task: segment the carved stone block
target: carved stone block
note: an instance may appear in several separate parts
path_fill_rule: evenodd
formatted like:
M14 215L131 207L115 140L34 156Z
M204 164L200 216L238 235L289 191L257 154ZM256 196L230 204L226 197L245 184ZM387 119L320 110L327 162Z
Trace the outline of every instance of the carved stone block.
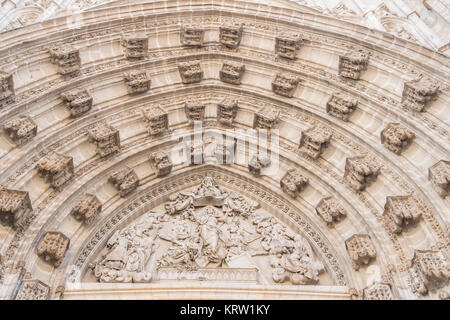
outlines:
M422 214L421 210L414 198L410 195L406 196L390 196L386 197L386 201L383 214L389 223L392 231L396 233L401 233L408 225L412 225L418 222Z
M104 157L116 152L120 151L120 135L118 130L104 123L101 122L96 124L94 128L88 130L89 140L94 143L97 147L97 152L100 157Z
M218 104L217 113L217 117L219 122L226 125L231 126L237 114L238 108L238 100L233 98L227 97L226 97Z
M245 70L245 65L242 63L234 61L226 60L224 60L223 63L222 68L219 73L221 81L232 84L240 84L241 82L242 77Z
M377 177L380 171L380 167L367 158L363 156L357 156L355 157L347 158L346 161L344 177L346 180L355 191L362 191L371 184Z
M20 115L18 118L11 120L4 124L3 129L6 134L12 141L18 145L24 144L28 141L35 137L37 133L37 126L35 122L28 116L24 115Z
M334 117L338 118L344 121L348 121L350 116L356 108L358 104L358 100L350 96L340 92L335 92L331 97L327 103L326 108L326 112Z
M198 24L192 23L190 24L182 24L181 28L180 37L181 44L187 46L200 46L203 44L204 34L204 30L202 26Z
M290 168L286 173L280 181L280 185L283 191L289 195L293 198L296 198L301 191L306 188L307 184L309 183L309 179L303 175L300 169L296 168Z
M26 279L22 280L21 284L15 299L18 300L48 300L50 296L50 287L41 281L37 280Z
M346 249L352 261L353 267L356 271L363 265L368 265L372 259L376 258L376 252L372 242L370 236L366 234L355 234L346 240L345 243Z
M256 129L270 129L274 127L278 122L279 121L280 111L267 105L262 107L254 114L253 128Z
M188 61L179 63L178 66L179 72L183 83L185 84L196 83L201 81L203 77L203 72L201 68L200 61L201 60L191 60L193 61Z
M144 34L133 34L129 35L123 35L121 43L124 49L125 58L133 60L145 58L148 54L148 37Z
M203 121L204 117L205 109L205 105L199 101L197 100L187 100L185 103L184 108L186 116L189 122L199 121Z
M91 109L93 104L93 97L87 89L75 89L61 94L61 98L66 104L70 111L72 117L75 117L85 113Z
M304 154L314 159L318 159L322 152L329 144L331 138L331 134L317 127L313 127L306 130L301 133L300 141L299 146L299 150Z
M156 171L158 177L164 176L170 173L172 169L173 165L172 161L171 161L167 152L159 151L155 152L150 155L150 160L152 165Z
M9 74L2 71L0 71L0 106L9 102L14 98L15 92L13 78L12 74Z
M156 105L142 110L143 118L147 125L148 133L152 136L160 134L168 130L168 115L167 111L160 106Z
M0 222L4 225L8 225L14 228L23 227L27 218L31 214L32 208L30 198L28 192L4 188L0 190Z
M363 289L363 300L394 300L390 284L388 283L387 283L376 282L372 284Z
M254 154L248 163L248 168L250 173L256 176L260 176L261 174L261 169L268 167L271 163L270 157L266 156L268 155Z
M82 222L86 224L90 224L101 211L102 209L102 205L98 198L95 195L87 193L81 198L77 204L73 207L71 211L71 215L77 220Z
M339 75L348 78L356 80L360 79L361 72L367 70L368 65L369 61L369 57L367 54L357 51L351 51L339 56Z
M428 177L432 184L435 190L441 197L445 198L449 194L450 190L450 161L441 160L428 169Z
M411 262L410 276L412 285L415 292L425 295L430 291L434 291L447 285L450 278L450 262L448 256L443 251L425 250L415 250L414 256Z
M347 214L346 210L343 207L339 202L339 201L334 198L330 196L321 199L315 209L317 214L326 222L328 226L331 226L338 222L339 222L345 218Z
M385 129L381 133L381 143L385 145L385 147L396 154L400 154L412 141L415 136L416 135L407 128L399 123L389 123Z
M137 175L134 170L128 167L124 167L124 168L116 172L110 176L108 180L118 189L121 197L125 197L133 191L139 186L139 180Z
M296 59L301 44L302 38L300 34L288 31L281 31L275 38L275 53L280 57L291 59Z
M439 92L439 85L435 82L427 78L421 77L404 83L404 87L402 95L402 104L411 110L419 112L423 112L430 101L436 100L437 96Z
M51 62L58 66L58 72L63 75L69 74L77 72L81 69L81 61L78 48L77 50L73 45L69 44L65 44L60 46L52 48L49 50L51 57Z
M282 73L278 73L272 83L272 88L273 92L279 95L291 98L294 94L297 87L300 81L299 77L293 74L285 72L280 72Z
M47 232L43 237L40 242L37 248L37 254L43 259L47 262L51 264L56 268L60 265L64 257L67 250L68 250L70 241L69 238L60 232Z
M242 37L243 29L243 24L241 23L230 21L232 22L225 22L220 26L219 31L219 39L220 43L221 43L227 47L232 49L236 49L239 45L241 41Z
M52 187L57 188L61 186L73 176L74 172L73 158L69 156L65 156L54 152L51 152L37 163L37 167L39 175L45 179Z
M140 93L148 91L150 89L151 83L150 75L147 71L143 70L132 70L134 71L124 72L123 74L124 80L127 87L127 90L129 94Z

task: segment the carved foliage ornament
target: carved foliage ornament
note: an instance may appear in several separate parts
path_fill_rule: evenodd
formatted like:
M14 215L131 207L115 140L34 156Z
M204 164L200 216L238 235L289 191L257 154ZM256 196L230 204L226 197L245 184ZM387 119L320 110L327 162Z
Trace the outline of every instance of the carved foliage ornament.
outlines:
M330 98L326 105L326 112L334 117L338 118L344 121L348 121L350 116L356 108L358 104L358 100L350 96L340 92L336 92Z
M422 77L418 78L404 83L404 87L402 95L402 104L409 109L413 111L423 112L428 104L432 101L436 100L439 92L439 85L435 82L428 78Z
M85 113L91 109L93 104L93 98L89 90L85 89L75 89L68 91L61 94L61 98L66 104L70 111L72 117L76 117Z
M298 85L300 81L299 77L293 74L285 72L281 72L283 73L278 73L272 83L272 88L273 92L279 95L284 96L289 98L293 97L293 96Z
M196 83L201 81L203 77L203 72L201 68L200 61L201 60L193 60L189 61L178 63L178 67L181 78L183 83L185 84Z
M198 100L187 100L184 105L184 108L187 119L191 122L198 121L203 121L205 110L205 104Z
M401 233L407 226L412 225L418 222L422 214L422 211L416 202L417 201L411 195L407 196L388 196L386 199L386 203L384 209L384 215L388 221L389 224L392 231L396 233Z
M222 24L219 29L219 41L225 46L232 49L236 49L239 45L242 39L243 25L242 23L235 22L233 21L229 22L227 21Z
M15 228L23 226L32 209L30 198L28 192L3 188L0 188L0 221L3 225L7 225Z
M18 145L24 144L31 139L36 136L37 132L37 124L33 121L31 117L25 115L21 115L17 118L9 121L3 126L3 129L6 134L12 141Z
M348 78L355 80L359 79L362 72L363 71L367 70L369 60L369 56L365 53L358 51L351 51L339 56L339 75Z
M57 47L52 48L49 50L51 58L51 62L58 67L58 72L63 75L75 73L81 70L81 61L80 57L79 50L74 47L73 45L69 44L64 44Z
M15 299L18 300L45 300L49 299L50 295L50 287L41 281L37 280L26 279L22 281L19 290Z
M65 254L69 247L70 240L65 235L60 232L47 232L43 237L40 242L37 248L37 254L43 259L47 262L51 264L56 268L60 266Z
M450 188L450 161L441 160L431 167L428 172L428 176L435 190L441 197L445 198L449 194Z
M241 83L241 79L245 70L245 65L242 63L234 61L226 60L224 60L223 63L222 68L219 73L219 74L221 81L232 84L239 84Z
M164 176L170 173L172 169L173 165L172 162L169 157L168 153L163 151L157 151L159 152L155 152L150 155L150 160L156 172L158 177Z
M318 215L326 222L328 226L332 226L333 224L338 222L342 220L346 217L347 213L343 206L339 202L339 201L334 198L330 196L329 197L323 198L318 204L315 209Z
M124 168L116 172L109 177L108 181L112 183L119 191L119 195L122 197L126 196L136 189L139 185L139 180L137 175L134 170L128 167L124 167Z
M307 184L309 183L309 179L303 175L300 169L296 168L290 168L286 173L280 181L280 185L283 191L295 199L302 190L306 188Z
M7 103L14 97L15 93L13 78L12 74L9 74L2 71L0 71L0 106Z
M271 162L270 158L266 155L260 154L254 154L249 161L248 166L249 172L258 177L259 176L261 175L261 170L266 167L270 166Z
M413 290L418 293L424 295L430 291L434 291L447 285L450 278L450 262L448 256L443 251L423 250L416 250L413 258L411 262L410 274Z
M62 155L55 152L51 152L37 163L37 168L39 175L47 181L52 187L56 188L60 187L73 176L74 172L73 158L69 156Z
M415 136L416 135L403 125L399 123L389 123L385 129L381 133L381 143L385 145L385 147L396 154L400 154L412 141Z
M187 46L201 46L203 43L204 34L204 30L202 26L194 23L195 24L182 24L181 28L180 37L181 44Z
M121 42L124 49L124 53L126 58L132 60L141 59L146 57L148 53L148 37L144 34L132 34L128 35L124 35Z
M371 184L377 177L380 171L380 167L372 161L366 157L362 156L357 156L355 157L347 158L346 161L344 177L351 187L356 191L362 191Z
M254 115L253 128L256 129L270 129L274 127L278 122L279 121L280 111L267 105L261 107Z
M285 58L292 59L296 59L298 51L299 50L302 38L300 34L292 32L286 31L281 31L275 38L275 53L279 56Z
M111 126L110 126L105 123L101 122L96 124L93 128L88 130L89 140L94 143L97 147L97 152L100 157L104 157L114 153L120 151L120 136L119 131Z
M388 283L386 283L376 282L363 289L363 300L392 300L394 299L391 288L390 284Z
M376 252L372 242L370 236L366 234L356 234L351 237L345 241L345 245L348 253L352 261L353 267L355 270L359 270L361 265L368 265L372 259L376 258Z
M140 93L147 92L150 88L151 84L151 80L150 75L147 71L143 70L134 70L123 73L123 77L129 94Z
M168 130L168 112L163 108L159 105L155 105L147 108L142 109L143 118L147 125L148 133L153 136L163 133Z
M235 118L237 114L237 112L239 108L238 104L238 100L230 97L226 97L225 99L218 103L217 112L218 121L223 124L230 126L232 125Z
M318 159L322 152L329 144L331 138L331 134L318 127L313 127L302 132L300 139L299 148L300 152L314 159Z
M95 195L87 193L83 196L75 206L71 209L71 215L77 220L85 223L86 224L90 224L101 211L102 209L102 204Z

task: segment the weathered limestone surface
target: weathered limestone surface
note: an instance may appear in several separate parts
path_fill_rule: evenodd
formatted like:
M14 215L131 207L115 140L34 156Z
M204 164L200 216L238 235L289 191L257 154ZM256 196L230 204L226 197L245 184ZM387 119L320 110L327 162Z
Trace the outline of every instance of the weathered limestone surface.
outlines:
M294 94L300 81L299 77L293 74L285 72L280 72L282 73L278 73L272 83L272 88L273 92L279 95L284 96L289 98L293 97Z
M377 177L380 171L380 167L371 160L366 157L362 156L357 156L355 157L351 157L346 159L345 170L344 177L351 187L356 191L362 191L372 183Z
M131 70L133 71L125 72L123 75L126 86L129 94L140 93L141 93L145 92L149 90L151 85L151 80L150 75L147 71L143 70Z
M132 60L138 60L143 58L148 55L148 38L146 34L128 34L123 36L121 42L124 50L125 58Z
M182 44L182 45L189 46L201 46L203 43L204 34L204 30L202 26L198 24L192 23L188 24L186 23L181 25L180 40Z
M360 76L363 71L367 70L369 59L368 55L362 52L356 51L351 51L339 56L339 75L348 78L355 80L359 80Z
M70 179L71 179L74 173L74 169L73 158L69 156L65 156L55 152L51 152L37 163L37 168L39 175L47 181L52 187L57 188L61 187L64 184Z
M241 82L242 77L245 70L245 66L243 63L234 61L226 60L224 60L222 65L222 69L220 70L219 74L221 81L232 84L240 84Z
M304 131L303 130L300 138L299 149L302 153L314 159L318 159L322 152L329 144L331 138L331 134L317 127L313 127Z
M384 216L389 220L391 230L396 233L400 233L408 227L408 226L416 224L420 219L422 215L421 210L416 201L411 195L407 196L390 196L386 197L386 201L384 209Z
M86 224L90 224L102 210L102 205L98 198L93 194L88 193L83 196L71 210L71 215L77 220L82 222Z
M163 109L160 105L154 105L156 106L151 106L147 108L142 109L143 118L147 125L148 133L153 136L166 132L168 129L168 115L167 111Z
M222 124L230 126L232 125L234 120L236 117L238 109L239 109L238 100L230 97L226 97L220 102L219 103L217 109L217 113L218 121Z
M322 198L316 207L316 212L326 223L330 227L344 219L347 215L347 212L339 202L339 201L331 196Z
M27 218L30 214L32 210L32 206L28 192L10 189L2 188L0 191L0 222L4 225L11 226L15 228L23 226Z
M192 60L190 61L182 62L178 64L178 67L181 78L183 83L187 84L200 82L202 80L203 76L203 72L200 64L200 60Z
M105 123L98 123L97 125L88 131L90 141L92 141L97 147L97 152L100 157L105 157L114 153L120 151L120 134L118 130L110 126Z
M3 125L3 130L11 140L18 145L23 145L37 135L37 124L33 121L31 117L24 115L20 115L19 117L9 121Z
M243 24L238 22L230 21L226 21L220 26L219 31L219 41L225 46L232 49L236 49L239 45L241 41L242 37L243 29Z
M124 167L124 168L114 173L110 176L108 180L117 188L121 197L125 197L133 191L139 186L139 180L137 175L134 170L128 167Z
M420 78L405 82L402 97L402 102L404 106L411 110L421 112L425 111L425 109L430 102L436 100L440 89L439 85L435 82L427 78L420 77Z
M297 54L299 50L302 38L300 34L292 32L286 31L282 31L278 33L275 39L275 53L279 56L284 58L293 59L297 59Z
M445 198L449 194L450 188L450 161L441 160L428 169L428 177L432 184L435 190L441 197Z
M65 45L54 47L49 50L51 58L51 62L58 67L58 72L63 75L72 74L80 71L81 67L81 61L80 57L79 50L70 44L65 44Z
M353 266L355 270L359 270L362 265L368 265L372 260L376 258L376 252L371 239L369 235L365 234L355 234L346 240L345 243L346 249L352 261Z
M337 92L332 94L331 98L328 101L326 105L326 112L335 117L340 119L347 122L349 118L356 108L358 104L358 100L346 94L339 92Z
M37 253L42 259L51 264L56 268L60 266L65 255L69 247L70 240L65 235L60 232L54 232L52 231L45 234L41 240L37 248Z
M296 168L290 168L286 173L280 181L280 185L283 191L289 195L293 198L296 198L301 191L304 190L309 182L309 179L303 175L300 169Z
M254 114L253 128L256 129L270 129L274 127L278 122L279 121L280 111L267 105L262 107Z
M157 176L160 177L164 176L170 173L172 169L173 165L171 161L167 152L160 151L156 152L155 152L150 155L150 160L157 173Z
M399 123L389 123L385 129L381 133L381 143L385 145L386 148L395 153L399 154L411 143L415 136L415 134L403 125Z

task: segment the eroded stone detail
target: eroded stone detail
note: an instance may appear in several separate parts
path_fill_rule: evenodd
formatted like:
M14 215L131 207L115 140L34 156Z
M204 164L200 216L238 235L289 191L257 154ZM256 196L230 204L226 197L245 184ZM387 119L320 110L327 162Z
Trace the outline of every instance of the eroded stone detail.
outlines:
M119 194L121 197L125 197L133 191L139 186L139 180L137 175L134 170L128 167L125 167L120 170L114 173L109 177L108 181L112 183L119 191Z
M366 157L362 156L358 156L354 157L346 158L346 161L344 177L351 187L356 191L363 191L367 187L374 181L375 181L380 171L380 167L372 161Z
M301 191L304 190L309 182L309 179L303 175L301 170L298 168L290 168L286 173L280 181L280 185L283 191L289 195L293 198L296 198Z
M369 61L369 56L363 52L357 51L351 51L339 56L339 75L344 77L356 80L360 79L361 72L367 70L368 65Z
M415 250L413 259L411 261L411 267L410 272L411 282L414 292L425 295L430 291L432 292L441 288L448 284L450 277L450 262L448 256L443 251L425 250Z
M203 43L204 34L204 30L202 26L199 24L192 23L190 24L182 24L181 28L180 37L180 41L182 45L189 46L201 46Z
M121 43L124 49L124 53L126 58L132 60L136 60L145 58L148 54L148 37L144 34L132 34L130 35L124 35L122 38Z
M219 73L221 81L232 84L240 84L241 82L242 77L245 71L245 66L243 63L235 61L225 60L224 59L222 66L222 68Z
M96 124L96 126L88 130L89 140L94 143L97 147L97 152L100 157L104 157L114 153L120 151L120 131L110 126L105 123L101 122Z
M204 117L205 109L205 104L198 100L187 100L184 105L184 108L186 116L189 122L199 121L203 121Z
M51 57L51 62L58 66L58 72L63 75L70 74L80 71L81 67L81 61L80 57L79 50L74 47L73 45L69 44L65 44L60 46L52 48L49 50Z
M409 195L407 196L390 196L386 197L386 202L384 207L384 211L383 216L387 219L389 224L392 231L396 233L400 233L404 230L409 226L417 223L420 219L422 214L421 210L413 196Z
M147 92L150 88L151 84L151 80L150 75L147 71L143 70L133 70L128 72L124 72L123 74L125 85L127 86L127 90L129 94L140 93Z
M318 159L322 152L329 144L331 138L331 134L318 127L313 127L302 132L300 139L299 148L300 152L314 159Z
M320 201L315 208L317 213L327 224L330 227L344 219L347 215L346 211L338 200L330 196L322 199Z
M8 74L2 71L0 71L0 107L9 102L14 98L15 92L13 78L12 74Z
M290 59L296 59L301 44L302 38L300 34L288 31L279 32L275 38L275 52L278 56Z
M278 122L279 121L280 111L267 105L261 107L254 115L253 128L256 129L270 129L274 127Z
M155 152L150 155L150 161L152 165L156 171L158 177L164 176L170 173L172 169L173 165L172 161L171 161L167 152L159 151Z
M294 94L297 87L300 81L299 77L293 74L285 72L281 72L276 75L276 76L272 83L272 88L273 92L279 95L291 98Z
M203 77L203 72L201 68L200 60L191 60L193 61L188 61L179 63L178 66L179 72L183 83L185 84L196 83L201 81Z
M22 282L18 291L17 295L15 299L18 300L48 300L50 296L50 287L41 281L33 279L26 279L21 281Z
M248 166L249 172L258 177L259 176L261 175L261 170L266 167L270 166L271 162L270 158L266 155L258 154L254 154L250 160L249 159Z
M394 300L393 293L392 295L391 287L389 283L376 282L372 284L363 289L363 300Z
M236 49L239 45L241 41L242 37L243 29L243 24L241 23L230 21L226 21L220 26L219 31L219 39L220 43L221 43L227 47L232 49Z
M237 114L237 112L239 108L238 104L238 100L230 97L226 97L220 102L219 103L217 109L217 117L219 122L225 125L231 126Z
M236 146L236 141L233 139L225 139L227 140L217 143L214 151L214 155L218 164L230 164L234 163L235 150Z
M432 101L436 100L439 92L439 85L435 82L428 78L422 77L418 78L404 83L404 87L402 95L402 104L409 109L414 111L421 112L425 111L426 106Z
M357 99L350 96L346 94L339 92L335 92L328 101L326 105L326 112L331 115L344 121L348 121L349 118L359 103Z
M56 268L60 266L63 259L67 250L68 250L70 241L69 238L60 232L52 231L45 234L41 240L37 248L37 253L42 259L51 264Z
M428 177L432 184L434 189L441 197L445 198L449 194L450 190L450 161L441 160L428 169Z
M68 91L61 94L61 98L69 109L72 117L76 117L85 113L91 109L93 104L93 98L89 90L85 89L74 89L69 91Z
M168 112L159 105L155 105L150 107L142 109L143 118L147 125L148 133L153 136L164 133L168 130Z
M385 145L385 147L396 154L400 154L412 141L415 136L415 134L403 125L399 123L389 123L385 129L381 133L381 143Z
M32 210L32 206L28 192L24 191L15 190L11 189L1 188L0 191L0 222L4 225L11 226L15 228L22 227L30 214Z
M368 265L372 260L376 258L376 251L374 247L371 239L369 235L365 234L355 234L345 241L346 249L352 261L353 268L358 271L362 265Z
M71 210L71 215L77 220L82 222L86 224L90 224L102 210L102 205L98 198L94 194L86 193Z
M11 120L4 124L3 129L6 134L15 144L20 145L24 144L36 136L37 132L37 124L33 121L31 117L24 115L20 115L18 118Z
M57 188L61 187L64 183L71 179L74 173L73 157L67 156L62 155L55 152L51 152L37 163L37 168L39 175L47 181L52 187Z

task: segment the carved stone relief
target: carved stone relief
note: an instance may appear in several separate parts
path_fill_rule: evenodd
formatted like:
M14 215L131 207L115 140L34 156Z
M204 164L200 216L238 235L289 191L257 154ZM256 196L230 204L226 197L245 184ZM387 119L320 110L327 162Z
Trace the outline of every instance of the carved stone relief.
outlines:
M74 89L67 92L61 93L61 98L69 109L72 117L76 117L85 113L91 109L93 104L93 98L90 92L86 89Z
M45 261L51 264L56 268L60 266L65 254L69 247L70 240L65 235L60 232L47 232L43 237L40 242L37 248L37 254Z
M344 121L348 121L349 118L358 105L358 100L350 96L340 92L335 92L328 101L326 105L326 112L331 115Z
M18 291L17 295L15 299L18 300L45 300L49 299L50 295L50 287L41 281L37 280L26 279L21 281L22 282Z
M220 102L219 103L217 109L217 115L218 121L222 124L229 126L231 126L237 114L237 112L239 108L238 104L238 100L231 97L226 97Z
M339 56L339 75L348 78L355 80L359 80L361 73L367 69L368 64L369 60L369 56L363 52L357 51L351 51Z
M251 157L251 158L248 163L248 166L249 172L258 177L261 175L261 170L266 167L270 166L271 162L270 158L266 155L256 154Z
M204 34L204 30L202 26L198 24L192 23L190 24L182 24L181 28L180 37L180 41L182 45L189 46L201 46L203 43Z
M362 156L357 156L355 157L351 157L346 159L345 170L344 177L351 187L356 191L362 191L372 183L377 177L380 171L380 167L372 161L366 157Z
M297 59L297 55L301 44L302 38L300 34L288 31L280 31L275 38L275 53L280 57L291 59Z
M313 127L302 132L300 139L299 148L300 152L314 159L319 158L322 152L329 144L331 138L331 134L317 127Z
M47 181L52 187L57 188L61 187L67 181L73 177L74 171L73 158L69 156L65 156L55 152L51 152L37 163L37 168L39 175Z
M77 220L82 222L86 224L90 224L102 210L102 205L98 198L93 194L88 193L83 196L71 210L71 215Z
M242 37L243 29L243 24L238 22L230 21L226 21L220 26L219 31L219 41L225 46L232 49L236 49L239 45L241 41Z
M193 61L188 61L179 63L178 66L179 72L183 83L185 84L196 83L201 81L203 77L203 72L201 68L200 61L201 60L191 60Z
M13 78L12 74L9 74L2 71L0 71L0 107L6 104L11 101L14 97L15 93Z
M97 147L97 152L101 158L120 151L120 134L118 130L102 122L98 122L94 128L88 130L89 140L94 143Z
M234 61L226 60L224 60L223 63L222 68L219 73L221 81L232 84L240 84L241 82L242 77L245 70L245 66L243 63Z
M159 105L155 105L147 108L142 109L142 113L144 121L146 122L148 133L152 136L158 135L163 133L168 130L168 112Z
M58 66L58 72L63 75L72 74L80 71L81 67L81 61L78 48L77 50L73 45L69 44L65 44L60 46L52 48L49 50L51 58L51 62Z
M279 95L284 96L289 98L293 97L293 96L298 85L300 81L299 77L293 74L285 72L280 72L282 73L278 73L272 83L272 88L273 92Z
M205 106L201 101L197 100L187 100L184 105L184 108L186 116L189 122L193 123L195 121L203 121L205 110Z
M389 224L392 231L396 233L400 233L404 230L410 225L416 224L420 220L422 213L420 208L413 196L409 195L410 196L390 196L386 197L386 202L383 215L387 220Z
M151 85L151 80L150 75L147 71L143 70L134 70L127 72L123 73L124 80L127 87L128 94L141 93L145 92L149 90Z
M286 173L280 181L280 185L283 191L295 199L302 190L304 190L309 182L309 179L303 175L300 169L296 168L290 168Z
M172 162L169 157L168 153L163 151L159 151L152 153L150 156L150 161L152 165L156 171L158 177L164 176L170 173L172 169L173 165Z
M338 200L330 196L322 199L320 201L316 207L316 211L319 216L324 220L329 227L334 225L342 220L347 216L347 212L339 202Z
M280 111L267 105L261 107L254 115L253 128L256 129L270 129L274 127L278 122L279 121Z
M147 57L148 53L148 39L147 35L138 33L136 34L129 34L122 37L121 43L124 49L124 53L126 58L132 60L138 60Z
M450 189L450 161L441 160L428 169L428 177L432 184L436 192L444 199L449 193Z
M369 265L370 261L376 258L376 252L371 239L369 235L365 234L355 234L345 241L346 249L352 261L353 268L358 271L362 265Z
M423 112L428 104L432 101L436 100L440 89L439 85L435 82L428 78L422 77L418 78L404 83L404 87L402 95L402 104L412 111Z
M393 293L392 295L391 287L389 283L384 283L376 282L363 289L363 300L394 300Z
M32 209L30 198L28 192L3 188L0 188L0 222L4 225L11 226L15 228L24 226L25 221L30 214Z
M415 136L415 134L403 125L399 123L389 123L385 129L381 133L381 143L385 145L385 147L396 154L400 154L412 141Z
M108 181L112 183L119 191L119 194L121 197L125 197L133 191L139 186L139 180L137 175L134 170L128 167L125 167L120 170L114 173L109 177Z
M415 250L413 259L411 261L410 277L413 290L417 293L424 295L431 291L435 291L447 285L450 278L450 264L448 256L443 251L425 250Z
M11 141L18 145L23 145L37 135L37 127L36 123L32 119L32 118L26 115L21 115L17 118L9 121L4 124L3 129L4 131Z

